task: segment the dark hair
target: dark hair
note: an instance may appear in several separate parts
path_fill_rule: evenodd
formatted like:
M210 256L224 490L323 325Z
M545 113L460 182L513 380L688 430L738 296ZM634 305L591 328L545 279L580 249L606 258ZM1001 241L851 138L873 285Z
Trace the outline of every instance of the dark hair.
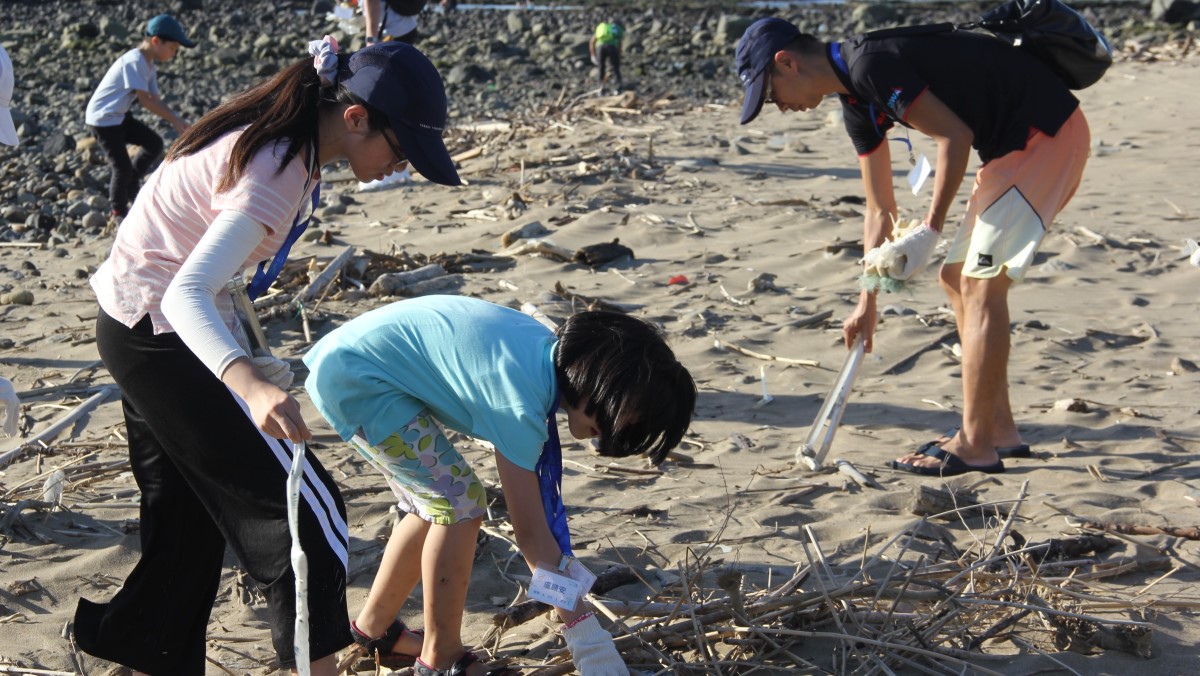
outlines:
M784 49L801 55L823 55L826 43L820 39L810 34L804 33L800 33L793 38Z
M601 431L599 449L601 455L612 457L647 455L654 465L661 463L671 449L678 445L689 425L694 411L697 389L689 372L677 359L658 328L645 321L621 313L594 311L574 314L556 331L559 341L554 357L557 380L566 403L574 408L586 400L584 413L595 417Z
M318 144L319 111L339 104L362 105L368 110L368 126L375 131L388 128L387 118L340 85L322 87L311 58L305 58L295 63L266 81L233 97L206 114L184 133L167 154L166 160L170 161L198 152L222 136L239 128L246 128L235 143L228 162L228 169L216 187L216 192L223 192L235 186L256 153L268 144L284 139L289 142L277 172L281 172L310 142L315 148Z

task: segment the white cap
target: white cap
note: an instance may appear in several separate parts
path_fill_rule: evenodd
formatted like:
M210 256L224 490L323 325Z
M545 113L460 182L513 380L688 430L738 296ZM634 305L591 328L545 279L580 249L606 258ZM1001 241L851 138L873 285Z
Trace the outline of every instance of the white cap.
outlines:
M15 80L11 61L6 51L0 45L0 143L14 146L18 145L19 141L10 111L10 106L14 89Z

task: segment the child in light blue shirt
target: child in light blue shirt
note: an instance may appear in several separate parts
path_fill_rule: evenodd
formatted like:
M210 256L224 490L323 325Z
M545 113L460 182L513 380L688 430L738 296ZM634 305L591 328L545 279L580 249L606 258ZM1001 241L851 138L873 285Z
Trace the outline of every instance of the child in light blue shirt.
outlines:
M548 454L558 453L555 411L562 406L573 438L598 438L601 456L645 455L657 465L680 440L691 421L697 387L655 327L639 319L613 312L576 313L554 332L523 313L478 299L453 296L430 296L401 301L357 317L320 340L303 359L311 371L306 387L315 405L336 431L386 476L406 515L395 528L365 607L351 626L357 642L382 657L415 656L417 676L483 673L473 654L463 648L460 632L476 538L486 508L483 487L472 468L445 438L442 426L491 442L517 543L529 567L558 565L570 551L564 516L556 529L543 501L542 470ZM573 610L558 608L575 665L584 673L627 674L610 636L580 604ZM425 633L409 631L395 616L419 580L424 579Z

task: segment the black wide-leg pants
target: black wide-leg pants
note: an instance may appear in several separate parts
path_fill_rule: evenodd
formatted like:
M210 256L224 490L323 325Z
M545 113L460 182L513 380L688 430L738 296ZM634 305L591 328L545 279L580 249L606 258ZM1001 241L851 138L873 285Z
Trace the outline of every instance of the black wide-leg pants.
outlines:
M132 470L141 492L141 558L116 595L105 604L80 599L75 618L75 638L84 652L156 676L203 676L205 669L206 630L218 587L225 546L229 546L266 596L274 647L282 666L293 666L295 604L285 486L292 459L292 443L268 438L255 426L244 403L216 378L173 332L154 336L148 316L131 329L101 311L97 320L97 343L102 359L122 391ZM311 451L306 451L299 524L309 571L310 656L314 660L334 653L351 642L346 602L348 533L344 505L335 484Z

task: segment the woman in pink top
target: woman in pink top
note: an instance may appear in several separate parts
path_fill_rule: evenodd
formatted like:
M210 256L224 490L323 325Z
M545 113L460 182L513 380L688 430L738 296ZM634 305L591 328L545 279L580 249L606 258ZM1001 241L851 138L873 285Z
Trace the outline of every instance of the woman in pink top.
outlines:
M97 344L102 359L122 391L132 470L141 490L141 558L118 593L105 604L80 599L75 618L76 641L86 652L146 674L191 676L204 674L206 631L227 545L260 586L268 604L274 644L281 666L294 667L294 591L285 488L294 443L311 438L297 402L286 391L292 376L284 363L265 355L253 359L225 284L249 266L259 265L249 293L256 296L271 285L317 198L321 165L346 159L358 180L379 179L408 164L431 181L454 186L460 181L441 137L447 114L444 86L436 69L416 48L399 43L373 46L346 57L329 37L309 45L312 56L228 101L198 121L180 139L145 186L118 231L109 257L91 280L98 297ZM305 452L299 535L308 559L312 674L334 675L336 651L351 643L345 596L348 535L339 491L313 454Z

